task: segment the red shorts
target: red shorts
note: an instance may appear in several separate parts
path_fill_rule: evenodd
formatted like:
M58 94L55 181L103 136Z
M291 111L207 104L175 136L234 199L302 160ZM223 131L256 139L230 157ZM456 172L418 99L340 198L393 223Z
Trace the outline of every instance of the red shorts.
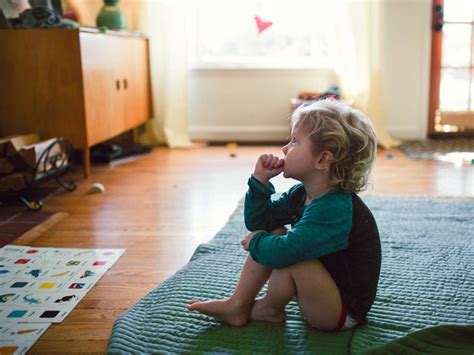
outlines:
M347 329L351 329L359 324L359 322L352 317L347 313L346 307L342 304L341 312L339 318L338 322L335 328L331 330L323 330L316 328L320 331L329 333L342 331Z
M346 329L345 325L348 314L344 304L342 304L341 312L338 323L334 329L329 332L337 332Z

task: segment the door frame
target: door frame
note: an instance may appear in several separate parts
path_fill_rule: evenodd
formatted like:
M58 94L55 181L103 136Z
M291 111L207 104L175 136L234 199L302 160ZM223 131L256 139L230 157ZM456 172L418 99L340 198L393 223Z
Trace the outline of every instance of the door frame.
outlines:
M436 112L439 107L440 101L440 90L442 59L442 46L443 42L442 27L444 23L442 15L440 16L438 11L436 11L440 6L441 10L444 6L444 0L433 0L431 9L432 13L431 40L431 58L430 81L429 97L428 120L428 137L454 137L465 136L474 137L474 131L472 130L457 132L441 132L435 131L436 119Z

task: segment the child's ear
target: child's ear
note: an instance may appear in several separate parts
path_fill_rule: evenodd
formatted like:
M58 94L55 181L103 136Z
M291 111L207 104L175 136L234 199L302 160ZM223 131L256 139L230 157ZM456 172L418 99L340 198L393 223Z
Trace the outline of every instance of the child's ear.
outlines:
M325 171L325 170L329 169L330 164L333 159L333 154L329 151L323 151L316 157L315 161L315 165L316 169Z

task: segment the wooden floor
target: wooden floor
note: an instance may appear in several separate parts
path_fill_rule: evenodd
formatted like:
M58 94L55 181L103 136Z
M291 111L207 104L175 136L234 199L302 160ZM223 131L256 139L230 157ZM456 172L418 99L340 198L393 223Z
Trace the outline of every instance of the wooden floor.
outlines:
M114 167L94 166L90 179L78 181L78 188L74 193L60 192L47 201L43 210L68 212L69 216L29 245L35 246L97 248L127 248L126 253L104 276L63 323L52 326L32 348L32 353L105 352L114 321L128 308L184 265L199 244L209 241L224 224L246 191L246 181L253 170L254 162L260 153L267 152L281 155L280 147L240 147L231 151L225 147L201 147L189 150L156 149L149 155L137 161ZM411 161L398 151L380 152L374 171L373 187L368 193L443 196L474 196L474 164L457 167L448 163L428 161ZM105 185L106 191L102 194L89 195L87 192L92 182L99 182ZM274 180L277 190L285 190L295 182L278 177ZM386 157L387 153L394 154L390 159Z

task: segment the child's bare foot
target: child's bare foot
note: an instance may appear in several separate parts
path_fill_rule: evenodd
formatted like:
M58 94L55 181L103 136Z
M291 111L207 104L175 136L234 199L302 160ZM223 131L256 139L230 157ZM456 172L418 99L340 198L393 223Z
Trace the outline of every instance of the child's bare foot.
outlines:
M266 305L263 299L256 299L250 314L250 320L263 321L278 323L285 322L286 316L284 309L277 309Z
M187 308L191 311L199 311L199 312L221 320L230 325L240 327L246 325L249 319L249 315L252 304L249 304L234 302L229 299L224 300L218 300L202 301L193 300L189 301Z

